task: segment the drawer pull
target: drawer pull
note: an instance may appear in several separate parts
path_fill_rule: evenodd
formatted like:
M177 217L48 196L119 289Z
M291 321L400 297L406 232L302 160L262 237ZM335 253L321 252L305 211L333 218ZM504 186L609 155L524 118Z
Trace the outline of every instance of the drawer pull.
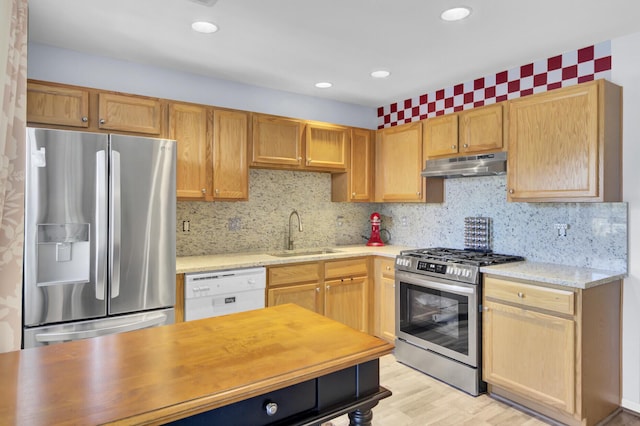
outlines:
M268 402L265 407L266 413L268 416L272 416L276 414L278 410L278 406L277 403L273 402Z
M519 298L524 298L525 294L522 292L518 292L517 295Z

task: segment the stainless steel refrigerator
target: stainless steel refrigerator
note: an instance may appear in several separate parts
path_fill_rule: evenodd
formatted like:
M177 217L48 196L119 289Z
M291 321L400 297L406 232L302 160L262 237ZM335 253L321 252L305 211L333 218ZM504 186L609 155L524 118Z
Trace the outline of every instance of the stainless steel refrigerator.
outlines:
M175 141L128 136L29 128L27 133L24 264L24 317L23 344L25 348L87 338L167 324L174 323L175 288L176 152Z

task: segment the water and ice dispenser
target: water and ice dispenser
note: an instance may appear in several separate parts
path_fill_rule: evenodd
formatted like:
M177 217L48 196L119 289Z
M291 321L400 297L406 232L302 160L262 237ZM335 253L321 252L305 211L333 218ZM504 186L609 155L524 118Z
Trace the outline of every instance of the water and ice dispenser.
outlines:
M37 224L37 285L42 286L72 283L85 283L90 281L90 228L88 223L66 223L64 224Z

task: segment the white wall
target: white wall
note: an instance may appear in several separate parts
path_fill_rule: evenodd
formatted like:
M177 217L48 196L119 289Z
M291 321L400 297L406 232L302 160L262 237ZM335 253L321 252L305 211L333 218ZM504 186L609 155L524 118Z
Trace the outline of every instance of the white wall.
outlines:
M640 57L640 33L612 40L612 80L623 87L623 130L623 196L628 205L629 276L624 282L623 325L623 377L622 406L640 413L640 190L638 186L640 179L640 169L637 162L640 158Z
M218 106L291 117L308 119L371 129L377 128L377 113L375 108L351 104L275 90L161 68L117 60L105 57L90 55L30 42L28 49L28 78L156 97Z

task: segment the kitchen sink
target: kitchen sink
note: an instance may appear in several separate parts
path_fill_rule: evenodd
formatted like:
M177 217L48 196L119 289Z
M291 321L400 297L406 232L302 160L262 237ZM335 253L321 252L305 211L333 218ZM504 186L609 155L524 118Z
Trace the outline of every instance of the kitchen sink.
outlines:
M324 254L339 253L339 250L327 249L309 249L307 250L304 249L300 250L285 251L269 253L270 256L279 257L293 257L300 256L319 255Z

